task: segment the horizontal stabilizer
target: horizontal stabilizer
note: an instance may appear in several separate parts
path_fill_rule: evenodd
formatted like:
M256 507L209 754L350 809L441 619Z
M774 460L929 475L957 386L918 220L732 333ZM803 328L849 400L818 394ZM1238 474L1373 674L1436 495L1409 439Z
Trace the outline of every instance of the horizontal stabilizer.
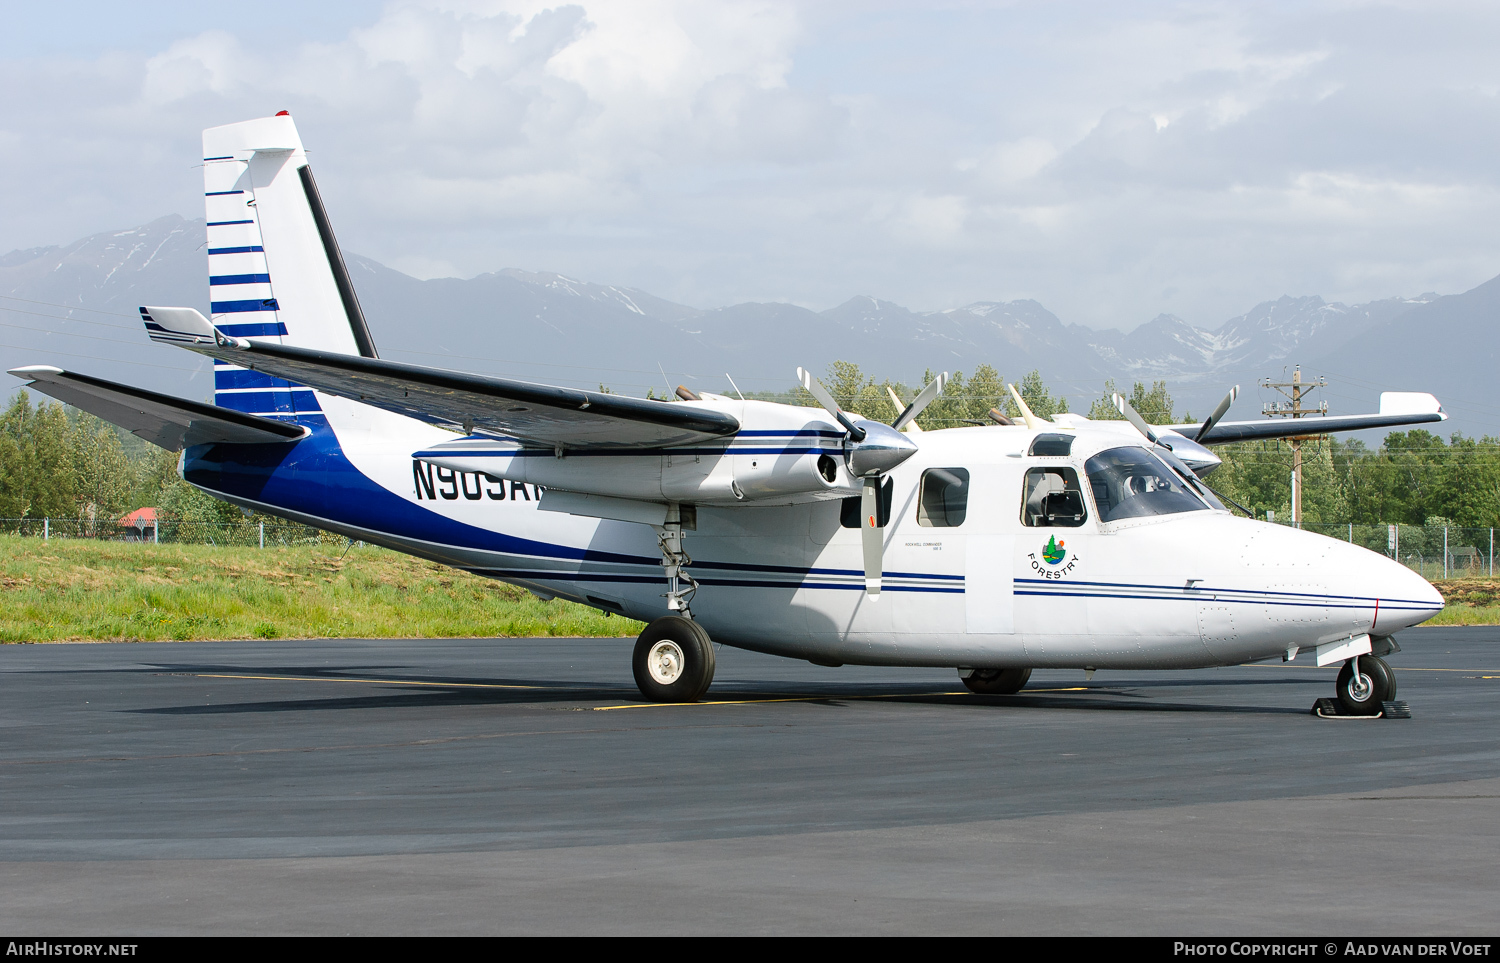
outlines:
M1403 392L1385 392L1380 395L1380 410L1378 414L1331 416L1315 415L1299 418L1270 418L1250 421L1220 422L1212 425L1208 439L1199 438L1200 424L1176 425L1166 427L1190 438L1198 437L1200 443L1214 445L1246 441L1297 437L1367 429L1399 427L1439 422L1448 419L1437 399L1429 393Z
M95 415L165 449L177 452L193 445L215 443L246 444L286 443L303 437L307 430L300 426L153 392L51 367L38 365L9 370L10 375L28 381L31 387L54 398Z
M371 358L228 337L220 332L215 343L187 330L200 340L182 345L231 364L311 387L320 391L452 429L519 440L526 445L562 449L617 449L684 445L732 436L740 429L737 418L704 402L663 402L450 371Z
M195 309L184 307L151 307L143 306L138 309L151 340L161 343L187 346L203 343L213 344L217 336L215 327Z

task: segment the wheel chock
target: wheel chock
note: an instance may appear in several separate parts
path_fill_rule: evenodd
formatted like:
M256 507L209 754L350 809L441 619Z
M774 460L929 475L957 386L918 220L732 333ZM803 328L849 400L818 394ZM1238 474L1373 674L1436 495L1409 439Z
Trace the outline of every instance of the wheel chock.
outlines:
M1315 701L1311 714L1318 718L1348 720L1403 719L1411 719L1410 705L1404 701L1391 701L1381 702L1381 712L1368 715L1349 714L1336 698L1320 698Z

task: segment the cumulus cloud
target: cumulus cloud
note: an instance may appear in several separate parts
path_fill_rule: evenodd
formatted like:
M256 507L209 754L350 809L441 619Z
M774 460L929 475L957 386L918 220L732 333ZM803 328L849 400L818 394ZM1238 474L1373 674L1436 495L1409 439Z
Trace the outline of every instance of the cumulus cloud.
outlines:
M164 36L151 50L0 60L11 109L0 120L0 176L20 188L0 193L0 248L51 243L176 212L198 214L197 143L200 128L290 108L299 123L345 246L423 276L513 267L562 271L704 305L777 297L824 307L861 292L928 309L984 298L1035 297L1072 322L1130 326L1165 310L1208 325L1282 292L1352 299L1468 287L1500 270L1500 200L1493 152L1500 121L1500 71L1492 59L1500 18L1488 5L1333 2L1291 5L1070 3L932 6L839 6L755 0L543 3L402 0L330 37L298 39L289 20L275 44L225 23Z

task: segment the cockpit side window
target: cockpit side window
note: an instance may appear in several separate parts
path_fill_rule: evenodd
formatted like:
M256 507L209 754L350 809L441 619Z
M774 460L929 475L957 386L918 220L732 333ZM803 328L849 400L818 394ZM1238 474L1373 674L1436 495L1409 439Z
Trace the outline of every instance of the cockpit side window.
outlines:
M1211 509L1203 499L1199 498L1179 474L1146 449L1137 447L1123 447L1105 451L1089 459L1085 466L1101 521L1107 522L1126 518L1152 516Z
M960 527L965 521L969 486L969 472L962 468L934 468L926 471L922 476L917 516L918 524L925 527Z
M1028 470L1024 480L1021 516L1023 525L1030 527L1079 527L1087 520L1087 513L1076 471L1068 467L1041 467Z

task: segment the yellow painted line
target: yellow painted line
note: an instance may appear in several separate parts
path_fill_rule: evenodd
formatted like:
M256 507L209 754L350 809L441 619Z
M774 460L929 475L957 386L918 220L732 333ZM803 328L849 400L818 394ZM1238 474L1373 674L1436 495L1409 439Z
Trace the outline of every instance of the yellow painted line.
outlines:
M651 703L593 707L594 711L608 711L618 709L630 709L720 705L738 705L832 700L851 701L949 696L972 696L972 691L956 691L862 695L819 694L788 697L734 700L714 700L689 703ZM552 687L523 685L417 681L412 680L318 677L300 677L261 675L194 673L192 677L205 678L262 681L299 681L460 688L569 691ZM1089 687L1067 687L1063 688L1023 689L1026 693L1094 691Z
M875 694L869 695L821 694L787 697L735 700L712 700L689 703L651 703L593 707L595 711L607 711L625 709L705 706L714 705L738 705L808 701L862 701L883 699L926 698L944 696L971 696L976 694L966 690L957 691ZM1089 691L1086 687L1048 689L1023 689L1022 693Z
M208 678L271 681L296 681L350 683L440 687L445 688L517 689L546 689L550 687L541 686L422 681L379 679L321 677L294 677L198 673L194 677Z
M761 699L704 701L689 703L664 703L630 704L611 706L593 707L594 711L608 711L619 709L658 708L715 705L735 705L805 701L834 699L870 698L872 697L839 697L827 695Z
M1404 672L1417 671L1440 672L1463 672L1476 673L1493 672L1497 670L1448 668L1412 667L1395 665L1391 668ZM1334 668L1334 664L1321 667L1313 665L1301 665L1281 663L1246 663L1236 667L1248 667L1310 669L1327 669Z

